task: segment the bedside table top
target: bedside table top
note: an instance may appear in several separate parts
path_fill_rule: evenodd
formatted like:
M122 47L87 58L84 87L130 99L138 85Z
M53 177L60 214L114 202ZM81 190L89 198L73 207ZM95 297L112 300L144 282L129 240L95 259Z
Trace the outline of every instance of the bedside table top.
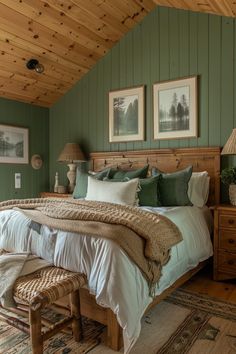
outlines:
M46 192L41 192L40 195L41 198L50 198L48 197L55 198L72 198L72 194L66 193L62 193Z
M217 205L213 208L219 210L224 210L233 212L235 211L236 213L236 206L229 204L221 204Z

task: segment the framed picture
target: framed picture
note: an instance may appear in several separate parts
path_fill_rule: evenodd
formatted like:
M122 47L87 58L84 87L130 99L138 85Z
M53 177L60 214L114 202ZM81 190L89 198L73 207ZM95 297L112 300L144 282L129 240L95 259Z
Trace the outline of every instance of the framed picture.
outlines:
M109 92L109 142L120 142L133 141L144 140L144 86L139 86L141 87L132 88Z
M19 164L17 163L26 164L29 162L28 159L28 129L26 128L12 126L4 125L0 125L0 163L12 163Z
M171 139L197 137L197 76L193 77L176 80L153 84L153 99L154 121L154 139Z

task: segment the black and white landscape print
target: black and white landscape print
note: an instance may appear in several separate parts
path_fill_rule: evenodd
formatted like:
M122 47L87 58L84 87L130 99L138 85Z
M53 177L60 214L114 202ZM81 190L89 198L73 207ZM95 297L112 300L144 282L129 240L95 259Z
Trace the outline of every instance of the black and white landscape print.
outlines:
M159 132L185 131L189 129L189 104L190 90L189 86L185 86L181 87L177 87L172 89L159 90Z
M22 133L18 133L3 131L5 130L0 130L0 157L22 157L23 159L24 148L23 150L24 137Z
M4 125L0 125L0 163L28 163L28 129L26 128L12 126Z
M144 86L140 86L138 87L130 88L113 91L109 91L109 142L119 142L138 141L144 139Z
M114 136L131 135L138 134L138 95L131 95L129 96L125 96L115 97L113 100L113 108L114 112L113 115L114 119L113 132Z

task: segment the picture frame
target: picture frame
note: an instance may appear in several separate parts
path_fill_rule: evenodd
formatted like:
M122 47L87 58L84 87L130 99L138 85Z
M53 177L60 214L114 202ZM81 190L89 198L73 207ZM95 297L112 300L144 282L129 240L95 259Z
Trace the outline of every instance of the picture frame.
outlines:
M197 107L197 76L175 80L156 83L153 86L153 101L154 133L154 140L171 139L194 138L198 136L198 127L197 123L198 118Z
M111 143L135 141L140 141L144 140L144 86L138 86L140 87L128 88L109 92L109 142Z
M6 125L0 124L0 163L29 164L29 145L28 128Z

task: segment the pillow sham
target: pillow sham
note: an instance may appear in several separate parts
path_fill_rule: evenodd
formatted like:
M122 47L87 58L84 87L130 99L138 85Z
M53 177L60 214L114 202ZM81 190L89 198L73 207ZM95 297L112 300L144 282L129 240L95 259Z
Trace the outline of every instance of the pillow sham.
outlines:
M163 173L156 168L152 169L152 176L158 175L162 175L162 180L161 178L159 186L160 192L160 197L162 206L184 206L193 205L189 199L188 194L188 183L192 174L192 166L186 167L186 169L172 173Z
M139 180L140 184L140 191L138 192L139 204L141 206L147 206L156 207L161 206L159 187L160 181L162 177L160 174L159 176L157 176L141 179Z
M137 200L136 196L139 184L139 178L131 179L131 180L124 183L122 182L115 182L117 183L106 181L101 181L89 176L88 179L88 183L87 194L84 200L100 201L132 206L137 206Z
M111 169L108 175L108 178L113 179L122 180L126 178L126 177L130 179L137 178L146 178L147 176L149 165L147 165L139 169L127 171L119 169Z
M207 202L209 194L209 186L210 178L207 171L204 171L200 172L193 172L188 184L188 196L193 205L199 207L203 207Z
M139 179L139 189L137 195L138 202L137 205L144 206L150 206L154 207L161 206L159 188L159 182L161 178L161 175L158 176L150 177L149 178ZM131 180L127 177L123 179L110 179L106 177L102 180L104 181L115 182L115 183L120 182L126 182Z
M78 168L77 167L76 178L76 185L73 194L73 198L77 199L78 198L85 198L85 197L87 193L88 177L91 175L86 171L84 171ZM109 168L95 174L93 174L93 178L100 180L102 180L109 174L110 170L110 168Z

